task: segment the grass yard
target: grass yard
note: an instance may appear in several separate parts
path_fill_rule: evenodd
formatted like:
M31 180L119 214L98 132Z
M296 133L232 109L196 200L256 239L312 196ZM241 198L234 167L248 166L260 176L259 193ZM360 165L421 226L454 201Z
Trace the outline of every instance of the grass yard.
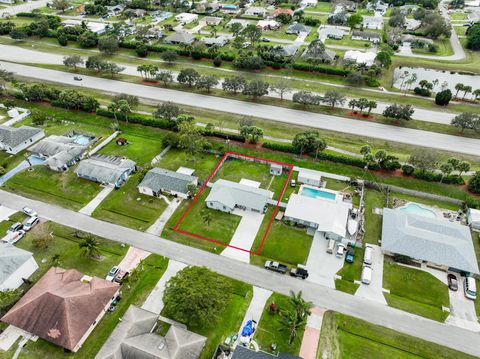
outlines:
M383 287L390 290L390 294L384 294L387 301L390 306L438 321L443 322L449 314L442 311L442 306L447 307L450 305L448 291L448 287L429 273L413 268L411 268L392 263L387 260L384 265Z
M222 165L212 179L212 183L219 179L230 180L228 181L239 182L243 178L255 181L261 183L259 187L265 189L269 187L270 183L275 177L269 173L270 165L261 163L253 162L246 160L240 159L228 158Z
M289 302L289 297L278 293L273 293L267 301L265 306L254 336L254 339L263 351L270 352L270 344L277 344L277 350L282 353L288 353L294 355L298 355L300 350L301 340L303 336L304 328L299 329L296 337L291 345L289 345L289 332L284 330L284 327L280 321L280 313L273 314L269 312L269 306L273 301L280 312L291 305Z
M330 2L327 2L319 1L315 7L307 7L306 9L306 13L308 13L310 11L325 12L329 12L332 10L333 6L334 5Z
M382 216L378 214L373 213L373 208L383 208L385 204L385 196L383 192L367 189L365 191L365 228L364 243L378 244L378 242L381 238L382 222Z
M307 234L305 229L299 228L274 219L266 238L260 255L255 255L251 254L250 259L251 263L256 265L263 266L266 259L270 259L294 266L298 264L305 264L307 260L313 237ZM256 252L259 248L263 237L273 212L273 206L269 206L252 247L252 251Z
M23 151L15 155L13 155L9 154L4 151L0 151L0 166L4 168L7 172L12 169L24 160L24 155L28 152L24 151Z
M22 222L28 217L22 212L16 212L9 217L9 219L4 221L0 222L0 238L2 238L10 227L13 224L17 222Z
M25 170L17 174L7 181L3 188L8 191L31 198L51 203L74 210L79 210L92 200L101 189L100 184L77 177L72 168L65 172L61 173L50 170L43 166L36 166L31 170Z
M393 359L412 359L417 358L434 359L438 358L449 359L473 359L472 356L414 337L346 315L334 312L328 311L324 314L318 352L317 353L317 359L328 358L359 358L382 359L386 358Z
M118 224L138 230L144 231L150 227L158 218L163 212L167 206L166 201L162 198L152 197L139 193L137 186L140 182L141 173L136 173L129 178L125 185L118 189L113 190L100 204L93 213L93 217L110 222Z
M414 53L431 55L436 56L448 56L453 54L453 50L451 46L450 41L449 39L444 39L438 40L434 40L434 45L436 45L438 49L437 52L431 52L427 49L421 48L423 49L413 48L412 47L412 52Z
M336 289L353 295L359 287L359 285L353 282L356 280L360 281L361 277L362 268L363 264L364 248L356 248L355 251L354 263L349 263L345 262L342 268L337 273L337 275L341 276L341 279L335 279L335 285Z
M179 149L170 149L167 153L159 162L156 166L170 170L175 171L182 166L195 169L194 175L198 177L203 182L207 180L207 179L218 163L221 157L205 153L198 154L194 160L186 152Z
M341 40L331 39L329 38L325 40L325 45L347 46L350 47L363 49L370 48L371 46L371 42L362 40L355 40L351 38L351 35L345 35Z

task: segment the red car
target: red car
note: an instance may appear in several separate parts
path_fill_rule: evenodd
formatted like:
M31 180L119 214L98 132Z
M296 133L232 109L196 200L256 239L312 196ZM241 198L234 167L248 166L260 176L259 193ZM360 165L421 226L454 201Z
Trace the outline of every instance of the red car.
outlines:
M456 276L453 274L448 274L447 278L448 282L448 286L450 290L455 291L459 290L458 289L458 282Z

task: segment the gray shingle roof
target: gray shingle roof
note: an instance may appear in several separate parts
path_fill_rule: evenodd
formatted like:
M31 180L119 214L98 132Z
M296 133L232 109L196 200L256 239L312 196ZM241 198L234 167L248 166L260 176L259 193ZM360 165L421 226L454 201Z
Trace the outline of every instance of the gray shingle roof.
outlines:
M368 32L358 31L354 30L356 31L353 31L352 36L356 36L366 38L374 38L379 39L381 38L379 33L372 32Z
M18 128L11 127L3 125L0 125L0 142L9 147L14 148L24 142L28 140L37 134L44 130L28 126L22 126Z
M155 168L147 172L147 173L139 185L139 187L146 187L151 189L155 192L159 192L161 189L166 190L178 192L186 194L188 193L187 187L189 183L195 182L199 179L197 177L171 171L166 169L160 168Z
M384 208L383 213L382 240L381 246L383 250L394 253L408 256L412 258L422 260L468 272L478 274L479 270L473 245L470 229L466 226L440 219L409 214L396 210Z
M304 32L310 32L311 28L305 25L298 23L294 23L287 28L286 31L287 34L292 34L290 33L298 34Z
M164 42L169 43L175 42L182 43L190 43L194 41L195 37L189 33L183 32L177 32L165 38Z
M7 279L19 268L26 262L28 261L33 254L27 251L16 247L10 244L0 243L0 283L2 283Z
M125 172L135 167L136 163L133 161L125 158L121 158L113 156L100 155L96 155L81 161L75 170L75 173L79 176L84 177L93 178L102 183L116 183Z
M233 353L232 359L276 359L274 358L281 359L302 359L299 357L284 353L280 353L277 355L275 355L261 351L256 352L246 348L240 345L238 345L235 349Z
M74 143L74 138L52 135L40 141L28 150L32 152L48 158L46 164L52 167L58 168L62 167L71 161L80 157L87 150L88 146L85 146Z

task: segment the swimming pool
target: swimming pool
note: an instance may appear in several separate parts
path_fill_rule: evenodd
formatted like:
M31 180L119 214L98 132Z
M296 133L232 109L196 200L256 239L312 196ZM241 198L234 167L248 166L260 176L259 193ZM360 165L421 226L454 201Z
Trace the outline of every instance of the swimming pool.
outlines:
M309 187L303 187L301 191L301 195L302 195L313 198L323 198L331 200L335 200L336 198L336 193L329 192Z
M73 142L80 145L84 145L85 146L89 144L93 139L92 137L80 134L76 134L71 137L74 139Z
M408 204L398 209L401 211L405 213L422 216L429 218L436 218L437 216L435 212L434 211L414 203L408 203Z

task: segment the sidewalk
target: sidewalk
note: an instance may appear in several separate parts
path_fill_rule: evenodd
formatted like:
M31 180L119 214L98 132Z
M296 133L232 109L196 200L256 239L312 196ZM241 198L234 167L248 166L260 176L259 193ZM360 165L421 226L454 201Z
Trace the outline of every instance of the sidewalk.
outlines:
M182 202L182 199L178 198L177 198L175 199L174 199L169 203L167 207L162 213L155 223L150 226L146 231L148 233L160 236L163 230L165 225L170 218L178 207Z
M96 197L91 200L86 206L79 210L80 213L90 216L93 212L108 195L113 191L114 187L112 186L105 186L96 196Z

